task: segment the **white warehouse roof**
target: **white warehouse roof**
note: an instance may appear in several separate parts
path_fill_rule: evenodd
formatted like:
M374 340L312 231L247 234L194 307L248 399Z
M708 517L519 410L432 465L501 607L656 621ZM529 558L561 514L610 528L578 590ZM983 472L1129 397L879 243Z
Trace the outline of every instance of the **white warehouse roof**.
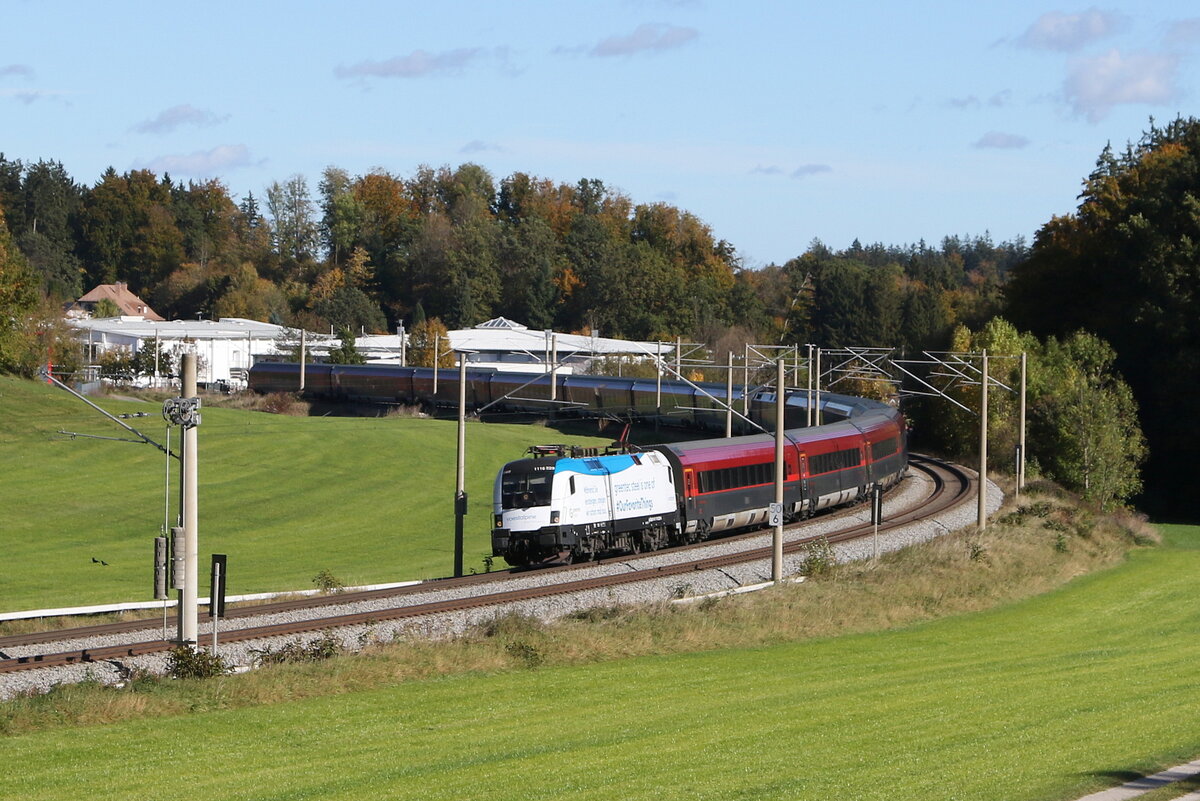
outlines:
M117 335L144 340L154 339L157 335L160 339L190 339L194 340L227 339L275 339L285 329L278 325L240 318L223 318L219 320L192 320L152 321L139 316L123 316L119 317L92 319L70 319L66 321L73 327L98 334Z
M549 346L549 340L545 331L528 329L528 327L501 317L470 328L448 332L453 349L470 352L509 353L528 353L541 357ZM658 343L632 341L574 334L551 333L555 336L560 359L573 352L588 355L616 355L620 354L644 356L655 354ZM663 354L674 349L674 343L663 343Z

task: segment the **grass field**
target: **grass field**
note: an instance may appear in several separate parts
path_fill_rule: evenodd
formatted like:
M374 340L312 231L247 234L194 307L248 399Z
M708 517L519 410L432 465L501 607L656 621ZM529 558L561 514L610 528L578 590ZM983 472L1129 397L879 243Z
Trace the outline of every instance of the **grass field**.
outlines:
M46 731L4 738L5 792L12 797L69 798L85 786L89 794L124 799L161 797L177 782L195 799L558 799L1004 799L1066 799L1200 754L1196 666L1200 661L1200 605L1193 580L1200 568L1200 527L1165 527L1165 545L1136 551L1124 563L1027 601L902 629L804 642L409 682L368 691L232 710L208 711L201 702L185 717ZM314 670L337 673L337 663L279 672L280 687L301 681Z
M229 594L313 588L312 577L324 569L347 585L442 576L452 573L456 422L410 418L292 417L220 408L205 408L199 434L200 533L201 573L206 575L209 553L226 553L229 558ZM165 456L153 446L61 436L59 430L128 437L123 430L60 389L0 375L0 551L5 557L0 577L0 611L150 599L153 537L160 533L164 517ZM563 440L561 433L540 426L469 423L467 436L469 509L465 537L465 569L484 570L483 558L490 554L491 485L502 463L520 457L529 444ZM111 413L146 411L151 416L128 421L157 442L166 441L160 404L106 399L100 404ZM172 461L172 516L178 489L178 469ZM571 436L570 442L589 445L589 437ZM607 444L608 439L590 438L590 444Z

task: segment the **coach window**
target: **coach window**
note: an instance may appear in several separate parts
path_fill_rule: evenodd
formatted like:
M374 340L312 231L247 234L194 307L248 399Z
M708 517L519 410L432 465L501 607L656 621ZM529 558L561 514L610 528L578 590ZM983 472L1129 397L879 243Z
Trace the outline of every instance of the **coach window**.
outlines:
M575 494L576 490L575 481L575 477L570 475L569 480L569 488L570 494Z

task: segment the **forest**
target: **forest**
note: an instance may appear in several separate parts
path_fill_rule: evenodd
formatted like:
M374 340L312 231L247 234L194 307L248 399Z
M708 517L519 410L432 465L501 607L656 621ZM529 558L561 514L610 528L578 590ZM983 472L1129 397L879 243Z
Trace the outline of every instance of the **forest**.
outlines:
M139 169L121 174L110 168L91 186L79 183L56 161L21 162L0 158L0 206L15 243L38 278L42 294L58 301L72 300L96 285L121 280L166 318L244 317L315 329L386 331L421 318L439 318L452 330L502 315L533 327L643 339L685 338L711 344L732 327L740 327L748 341L896 345L907 348L943 346L957 323L978 324L995 314L1004 277L1027 253L1023 242L994 244L986 237L948 237L936 246L860 246L834 253L819 242L785 265L746 270L735 249L693 214L664 203L638 204L594 178L563 184L518 173L498 181L478 164L420 169L406 178L379 169L357 177L331 166L320 176L314 195L305 177L297 175L236 199L220 180L180 182Z
M1084 184L1079 209L1046 222L1032 240L994 243L988 235L948 236L936 244L861 244L834 251L816 239L787 263L748 268L736 249L694 214L665 203L639 203L594 177L566 183L519 173L498 179L478 164L419 168L406 177L379 168L359 176L330 165L313 185L299 174L239 196L218 179L182 182L144 170L107 170L91 184L78 182L58 161L0 160L0 370L28 373L52 351L61 360L68 349L55 310L98 284L122 280L166 318L244 317L315 330L385 331L429 319L453 330L500 315L537 328L648 340L682 338L711 346L718 358L747 342L895 347L902 354L934 349L986 347L1036 353L1039 425L1078 426L1099 415L1112 421L1076 458L1076 483L1085 489L1097 479L1097 448L1111 450L1115 472L1101 493L1108 500L1136 496L1147 431L1151 505L1178 512L1189 495L1181 467L1200 446L1200 409L1193 386L1200 357L1197 306L1200 276L1200 122L1179 118L1165 127L1154 125L1119 155L1106 147ZM972 448L953 415L925 426L945 447ZM1037 458L1046 467L1059 458L1046 448Z

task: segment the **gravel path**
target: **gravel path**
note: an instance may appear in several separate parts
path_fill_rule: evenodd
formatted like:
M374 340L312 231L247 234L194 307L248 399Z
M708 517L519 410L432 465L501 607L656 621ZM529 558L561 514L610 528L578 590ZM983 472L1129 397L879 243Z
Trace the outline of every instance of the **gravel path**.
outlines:
M629 584L617 588L573 593L485 608L340 629L336 633L344 647L355 650L367 643L412 637L448 638L503 614L518 613L549 621L583 609L616 604L636 604L706 594L770 581L771 561L767 559L733 567ZM395 598L327 606L220 622L222 631L426 603L458 597L480 595L637 570L646 570L693 559L693 552L664 553L628 562L612 561L589 568L573 570L567 580L560 571L530 571L501 582L451 590L435 588ZM22 671L0 676L0 701L18 694L43 692L57 684L92 680L108 684L122 683L133 669L165 673L166 654L151 654L119 662L104 662ZM926 520L878 535L880 552L893 551L976 523L976 504L968 503L935 519ZM142 636L132 633L8 649L7 657L99 647L162 637L162 627L151 622ZM326 635L317 633L219 646L222 658L239 669L248 669L258 651L298 640L310 641ZM909 509L928 496L930 478L916 470L885 500L885 518ZM718 541L705 548L705 555L716 556L770 546L771 532L735 541ZM789 540L829 533L843 526L847 515L821 517L784 533ZM832 545L839 563L871 558L874 550L871 537ZM987 513L992 514L1002 504L1003 492L988 482ZM804 554L785 555L784 575L796 575ZM211 644L211 627L202 620L199 641L205 648ZM868 523L869 505L861 505L847 516Z

